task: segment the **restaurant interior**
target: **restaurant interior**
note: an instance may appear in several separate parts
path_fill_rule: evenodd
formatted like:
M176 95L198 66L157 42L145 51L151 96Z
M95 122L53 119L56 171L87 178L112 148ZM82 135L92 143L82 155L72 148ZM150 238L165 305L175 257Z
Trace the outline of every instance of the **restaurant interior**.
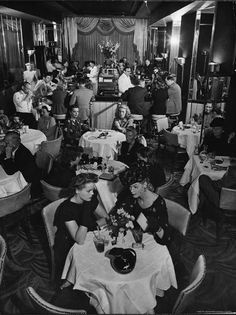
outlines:
M51 1L0 1L0 314L225 314L236 314L236 162L236 1L103 0ZM73 242L67 252L58 281L55 273L56 245L59 228L57 215L66 201L91 205L94 195L98 200L93 214L107 223L91 229L71 219L65 220L63 227ZM158 223L157 232L145 216L144 195L149 207L151 198L161 198L160 205L165 204L167 223ZM25 147L36 168L25 160L22 167L14 166L14 171L8 172L8 160L15 164L20 146ZM169 111L171 85L179 90L180 110ZM74 198L90 183L96 192L89 200ZM160 90L165 90L164 112L158 107L160 100L155 98ZM82 186L71 175L85 178L92 173L98 179L88 179ZM9 137L16 137L19 145L9 153ZM31 107L30 111L22 109L19 100L23 95ZM137 143L137 151L132 155L125 145ZM231 186L224 185L224 179L232 169ZM126 125L121 125L119 114L125 108ZM138 203L142 213L136 216L131 208ZM137 88L144 92L136 97L129 92ZM135 230L142 231L141 241L135 238ZM171 237L164 243L167 224ZM216 128L222 128L222 134L214 139ZM62 166L71 172L68 182ZM211 184L217 192L217 196L209 194ZM74 195L68 195L67 191L73 183ZM81 244L79 238L85 228L85 238ZM117 261L122 258L126 265L121 268ZM137 198L134 191L140 186L142 190ZM165 179L156 185L162 173ZM101 239L103 247L99 249L97 242ZM131 176L140 178L131 182ZM122 89L121 76L125 77ZM78 230L73 235L75 225Z

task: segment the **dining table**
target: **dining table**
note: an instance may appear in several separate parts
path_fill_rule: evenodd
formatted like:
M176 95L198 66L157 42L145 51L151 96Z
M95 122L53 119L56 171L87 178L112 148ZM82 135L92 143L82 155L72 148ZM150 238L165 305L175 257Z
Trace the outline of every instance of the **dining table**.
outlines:
M6 174L6 173L2 166L0 164L0 198L6 197L10 195L14 194L20 191L26 186L27 186L27 183L22 174L20 171L18 171L12 175L10 175Z
M28 129L26 132L22 130L21 132L20 130L21 142L27 149L29 149L33 156L37 151L38 151L39 147L42 142L47 140L46 135L42 132L40 130L32 129Z
M79 145L83 147L84 148L92 148L94 157L95 156L97 156L110 159L112 160L116 159L117 153L118 155L119 143L120 143L126 140L126 136L123 133L113 130L97 129L99 130L89 131L87 132L82 135L79 141Z
M122 190L123 186L119 178L119 174L127 169L128 167L127 165L119 161L113 160L107 160L109 161L104 160L106 163L106 170L98 170L92 166L78 169L76 172L77 175L81 173L87 172L91 172L96 174L100 177L96 184L96 188L98 192L99 204L105 209L108 214L116 202L118 193ZM108 171L111 166L113 169L112 173Z
M227 169L231 163L231 158L227 156L217 156L213 158L206 158L203 162L199 155L193 155L189 160L185 166L184 172L180 180L180 185L184 186L189 183L190 185L188 189L188 200L189 208L192 213L193 214L197 212L199 201L199 176L203 174L207 175L213 180L217 180L223 177L227 170Z
M178 142L180 146L180 147L185 148L188 155L190 158L194 153L196 148L198 148L200 141L200 134L201 126L195 126L187 125L183 125L183 127L177 126L175 126L172 130L172 132L178 135Z
M122 242L112 246L111 241L105 247L105 252L98 252L95 247L93 240L94 236L94 232L88 232L84 245L74 244L68 253L62 275L62 279L66 280L73 285L74 289L85 291L90 297L90 304L94 306L98 314L154 314L153 310L157 303L156 296L163 297L165 292L172 286L177 289L175 272L172 260L167 247L156 242L151 234L143 233L143 248L134 249L136 253L136 263L132 271L125 274L119 273L112 268L110 260L105 253L113 247L131 248L134 241L131 231L129 229L126 235Z

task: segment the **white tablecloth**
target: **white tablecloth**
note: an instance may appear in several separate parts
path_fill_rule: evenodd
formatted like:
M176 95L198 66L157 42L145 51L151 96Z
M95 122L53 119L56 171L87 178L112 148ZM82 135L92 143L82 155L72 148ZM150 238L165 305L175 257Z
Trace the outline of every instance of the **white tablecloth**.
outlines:
M79 143L80 146L85 147L92 147L93 149L93 154L94 156L98 156L106 158L109 155L111 160L115 159L117 152L118 154L117 145L117 141L122 142L126 140L126 136L123 133L112 130L98 130L91 132L87 132L81 136ZM106 138L97 138L102 132L106 132L106 131L110 132Z
M117 199L117 195L121 190L123 186L122 185L119 179L119 177L116 177L115 179L111 181L100 179L96 185L99 195L100 200L104 209L109 213L109 212L115 204ZM127 167L128 166L123 163L118 161L113 160L109 160L108 163L108 167L113 165L114 169L114 174L118 174L126 169ZM96 175L101 175L102 171L97 172L97 171L94 172L98 174ZM76 173L77 175L82 171L77 171ZM86 172L90 172L92 171L88 171Z
M200 163L200 160L198 155L193 155L187 163L185 167L185 170L180 180L180 184L183 186L187 184L187 183L191 183L191 184L188 190L188 198L189 208L192 213L196 213L198 207L199 201L199 183L198 179L200 175L204 174L209 176L212 180L217 180L221 178L225 174L226 170L219 170L221 171L212 170L211 167L209 160L205 161L203 162L205 163ZM228 167L230 164L230 158L228 157L223 157L224 161L224 163L220 165Z
M62 277L62 279L66 279L73 284L74 288L92 293L91 304L94 305L99 313L114 314L143 314L156 307L156 295L163 296L165 291L172 286L177 288L175 273L171 257L166 246L163 246L156 243L152 235L145 233L143 239L144 249L136 249L137 256L136 265L133 271L128 274L124 275L118 273L113 270L110 264L110 260L104 256L106 250L111 248L110 242L103 253L97 252L93 243L93 232L88 232L84 246L75 244L71 249L67 257ZM131 247L132 242L134 242L131 232L128 231L125 239L124 247ZM122 247L119 243L117 246Z
M175 126L172 131L172 132L177 134L178 136L178 141L180 146L187 149L186 150L187 152L189 157L190 157L194 154L195 148L199 145L200 139L200 131L194 133L195 130L192 128L182 130L178 127L180 126Z
M7 175L1 165L0 166L0 198L6 197L7 196L18 192L22 190L27 184L21 172L19 172L19 171L12 175Z
M24 146L30 150L33 155L38 151L38 148L41 143L42 142L47 140L45 134L38 130L32 129L30 129L26 132L28 133L22 133L21 136L21 141Z

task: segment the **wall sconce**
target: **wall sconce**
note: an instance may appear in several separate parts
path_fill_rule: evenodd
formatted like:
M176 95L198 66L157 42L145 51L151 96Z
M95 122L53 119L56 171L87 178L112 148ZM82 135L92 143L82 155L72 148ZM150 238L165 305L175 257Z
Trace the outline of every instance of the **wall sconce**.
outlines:
M174 58L174 59L178 65L183 66L185 63L185 58L183 57L178 57Z
M220 70L220 64L215 62L211 62L207 65L209 65L209 72L212 73L218 73Z

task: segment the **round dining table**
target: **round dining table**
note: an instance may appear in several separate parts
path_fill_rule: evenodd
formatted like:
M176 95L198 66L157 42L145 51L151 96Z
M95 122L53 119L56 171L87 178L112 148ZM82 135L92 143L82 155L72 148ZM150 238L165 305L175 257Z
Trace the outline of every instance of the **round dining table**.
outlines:
M172 130L172 132L178 135L178 142L181 147L186 149L188 156L191 157L194 153L195 150L198 146L200 142L200 126L197 127L199 128L195 128L190 125L188 125L182 129L178 126L175 126Z
M78 144L84 148L92 148L93 150L93 155L96 156L102 157L106 159L110 159L113 160L115 159L117 154L118 154L118 148L117 144L126 140L126 136L122 133L114 130L104 130L101 129L93 131L89 131L82 135ZM106 133L106 136L102 136L105 135Z
M47 139L44 133L39 130L33 129L28 129L27 132L21 132L21 142L26 148L30 150L30 152L34 155L38 150L39 146L42 142L47 140Z
M157 243L151 234L144 233L143 238L144 248L135 249L136 255L136 263L134 268L130 273L122 274L115 271L111 266L110 259L105 255L106 251L114 247L111 242L106 246L104 252L97 252L93 240L94 235L93 232L88 232L84 245L79 245L75 243L68 253L63 272L62 277L72 284L74 289L76 289L91 293L90 302L96 309L99 314L139 314L152 313L156 303L156 296L163 296L165 291L172 287L177 288L175 272L172 260L167 247ZM129 229L123 241L114 246L116 247L130 248L134 242L132 234Z
M200 175L204 174L208 176L213 180L217 180L223 177L227 170L231 162L231 158L226 156L221 157L217 157L214 159L222 159L222 164L218 165L212 167L212 163L211 159L206 159L203 163L198 155L193 155L189 160L185 166L184 172L180 180L180 184L183 186L190 183L188 191L188 200L189 208L192 214L195 214L197 211L199 203L199 179Z

